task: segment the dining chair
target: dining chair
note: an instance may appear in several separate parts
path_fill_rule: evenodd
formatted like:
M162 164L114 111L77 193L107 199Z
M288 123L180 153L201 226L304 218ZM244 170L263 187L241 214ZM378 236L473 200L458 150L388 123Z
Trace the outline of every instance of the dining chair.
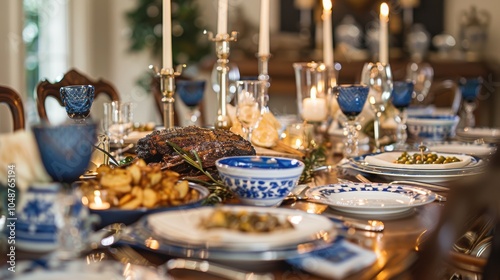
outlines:
M25 129L25 124L24 107L22 101L19 94L14 90L8 87L0 86L0 103L6 103L9 107L12 115L13 121L14 127L13 125L14 130Z
M109 97L111 101L119 101L120 97L114 86L108 81L101 79L96 81L92 80L75 69L70 69L59 82L52 83L47 80L41 81L37 86L36 92L37 96L37 107L39 116L41 120L48 121L47 111L45 107L46 100L50 96L57 100L60 105L64 107L60 95L60 88L64 86L79 85L93 85L95 89L95 97L97 100L98 96L105 95Z

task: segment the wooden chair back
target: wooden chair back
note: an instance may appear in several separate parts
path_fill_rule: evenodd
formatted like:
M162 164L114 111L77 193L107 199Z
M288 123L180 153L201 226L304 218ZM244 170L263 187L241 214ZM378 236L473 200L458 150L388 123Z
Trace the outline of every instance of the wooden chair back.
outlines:
M59 82L53 83L46 80L39 83L36 90L37 96L37 107L40 118L42 120L48 121L47 112L45 106L46 99L50 96L56 99L61 106L64 106L60 96L60 88L64 86L79 85L92 85L95 89L95 100L98 96L107 95L111 101L119 101L120 99L118 92L112 84L105 80L101 79L95 81L90 79L75 69L70 69Z
M25 121L24 108L21 97L17 92L12 89L8 87L0 86L0 103L6 103L9 107L12 115L14 126L13 125L14 130L23 129L25 128Z

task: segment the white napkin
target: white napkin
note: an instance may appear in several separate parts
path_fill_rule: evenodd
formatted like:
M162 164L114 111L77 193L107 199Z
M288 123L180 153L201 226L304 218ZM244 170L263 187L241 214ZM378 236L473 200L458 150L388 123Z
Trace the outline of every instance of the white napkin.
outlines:
M37 144L33 134L30 130L19 130L12 133L8 133L0 134L0 185L7 186L9 165L14 165L15 179L15 184L21 192L25 191L31 183L38 182L50 182L51 180L44 167L40 157Z

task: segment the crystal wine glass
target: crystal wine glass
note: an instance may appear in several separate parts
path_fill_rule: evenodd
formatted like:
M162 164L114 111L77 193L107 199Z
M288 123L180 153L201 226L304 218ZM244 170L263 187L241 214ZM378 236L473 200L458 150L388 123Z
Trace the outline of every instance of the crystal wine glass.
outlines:
M411 104L414 87L414 83L411 81L395 81L393 85L392 98L391 97L392 103L399 111L398 115L395 118L397 125L396 136L397 140L395 146L396 149L405 149L406 145L407 134L406 129L406 123L407 115L406 108Z
M370 87L368 100L372 109L375 113L374 126L375 152L380 152L381 148L380 141L380 118L385 110L388 102L391 96L393 86L392 81L392 72L389 64L375 63L366 63L363 68L362 72L361 83Z
M200 125L200 121L201 113L199 109L199 105L203 99L205 88L206 80L197 80L193 81L189 80L176 80L176 91L183 103L189 108L189 112L188 121L190 125Z
M103 128L109 138L110 143L114 144L118 147L118 151L121 151L126 137L133 127L132 112L131 108L132 104L127 102L114 101L109 103L104 103L104 109ZM122 157L121 154L117 154L117 158L119 161Z
M253 129L256 128L261 118L265 104L265 102L262 87L266 86L263 81L253 80L243 80L236 83L237 87L235 102L236 110L236 118L240 121L245 137L248 141L251 141L252 133Z
M87 117L89 116L91 107L94 99L94 94L95 88L91 85L77 85L73 86L66 86L60 88L60 94L62 102L65 107L68 116L76 122L84 122Z
M482 83L483 81L481 77L476 78L468 79L462 77L459 82L459 86L461 93L463 101L463 108L464 112L463 123L463 127L475 127L475 117L473 113L477 105L476 100L478 96L481 89Z
M368 97L369 87L364 85L340 85L333 88L333 91L337 99L338 104L343 114L348 118L344 130L345 139L344 140L344 156L347 158L356 156L359 154L358 147L358 130L359 124L357 121L357 117L361 112Z

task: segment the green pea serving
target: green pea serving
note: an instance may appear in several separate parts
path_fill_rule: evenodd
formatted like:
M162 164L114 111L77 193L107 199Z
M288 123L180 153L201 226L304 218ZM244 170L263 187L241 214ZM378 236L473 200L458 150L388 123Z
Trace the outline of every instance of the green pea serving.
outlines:
M403 152L393 163L400 164L447 164L449 163L460 162L461 160L454 156L452 157L445 157L442 155L438 156L437 154L431 153L423 154L419 153L415 153L411 155L407 152Z

